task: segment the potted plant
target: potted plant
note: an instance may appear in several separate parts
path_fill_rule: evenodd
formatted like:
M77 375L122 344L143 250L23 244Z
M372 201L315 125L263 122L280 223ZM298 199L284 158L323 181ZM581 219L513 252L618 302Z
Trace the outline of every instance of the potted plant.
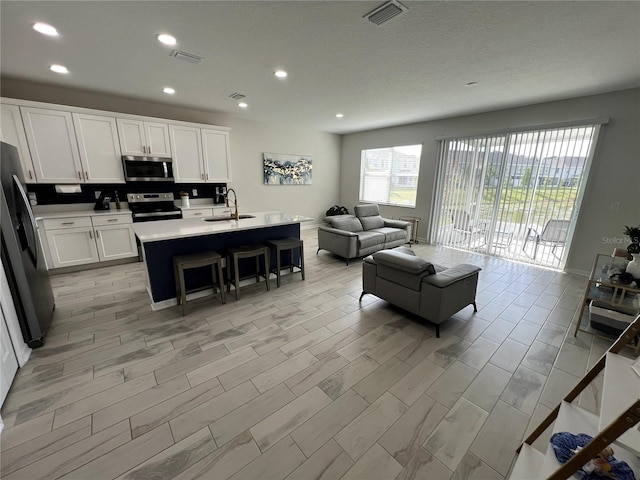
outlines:
M627 251L631 254L640 254L640 226L636 227L626 226L625 225L624 234L630 237L632 243L627 247Z
M625 226L624 234L630 237L632 243L627 248L628 253L633 257L633 260L627 265L626 272L632 275L636 279L640 279L640 226L637 227Z

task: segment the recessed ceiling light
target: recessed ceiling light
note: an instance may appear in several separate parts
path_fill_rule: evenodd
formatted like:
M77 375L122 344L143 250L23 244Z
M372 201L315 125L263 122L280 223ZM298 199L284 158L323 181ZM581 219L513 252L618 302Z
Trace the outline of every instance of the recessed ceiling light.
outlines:
M343 118L344 116L344 114L340 113L339 113L335 115L337 119L338 118Z
M175 94L175 89L174 89L170 87L165 87L164 89L163 87L163 92L167 94Z
M157 37L158 41L166 45L172 46L176 45L177 41L176 38L168 34L159 34Z
M56 29L56 28L48 24L39 22L33 25L33 29L45 35L52 36L58 36L59 34Z
M242 102L238 103L238 105L240 108L247 108L248 106L249 105L245 102Z
M274 74L276 77L281 78L286 78L288 74L287 73L286 71L282 70L277 70Z
M464 86L468 86L468 87L477 85L478 83L479 82L473 81L468 83Z
M66 74L69 73L68 69L64 66L55 64L50 66L50 70L54 72L62 74Z

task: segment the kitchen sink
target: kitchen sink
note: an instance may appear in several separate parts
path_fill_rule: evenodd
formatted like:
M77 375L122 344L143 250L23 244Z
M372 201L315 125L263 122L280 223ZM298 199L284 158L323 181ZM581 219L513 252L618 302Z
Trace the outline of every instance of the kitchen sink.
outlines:
M204 218L201 220L208 222L212 222L227 221L234 220L234 218L232 217L223 216L221 217L212 217ZM244 215L239 215L239 219L243 219L256 218L255 216L246 214Z

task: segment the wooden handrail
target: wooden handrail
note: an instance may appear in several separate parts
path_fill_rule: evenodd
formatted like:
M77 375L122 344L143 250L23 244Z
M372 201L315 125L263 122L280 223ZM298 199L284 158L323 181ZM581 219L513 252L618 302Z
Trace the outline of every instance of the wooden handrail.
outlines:
M585 375L575 387L565 396L563 400L569 403L573 402L586 387L605 367L607 353L618 353L640 333L640 315L638 315L611 346ZM559 404L522 443L517 450L518 454L521 450L524 443L531 445L556 419L560 409Z

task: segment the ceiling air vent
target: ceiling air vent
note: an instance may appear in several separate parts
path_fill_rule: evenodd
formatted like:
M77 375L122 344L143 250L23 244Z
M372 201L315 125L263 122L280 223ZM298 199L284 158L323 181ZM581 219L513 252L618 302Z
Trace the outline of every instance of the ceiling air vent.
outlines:
M232 93L229 97L235 100L240 100L245 98L246 96L246 95L239 93L235 92L237 93Z
M199 64L205 59L197 55L188 53L183 51L173 50L169 55L176 58L190 63Z
M391 0L383 4L364 16L364 18L377 25L381 25L385 23L400 14L408 10L409 9L397 0Z

